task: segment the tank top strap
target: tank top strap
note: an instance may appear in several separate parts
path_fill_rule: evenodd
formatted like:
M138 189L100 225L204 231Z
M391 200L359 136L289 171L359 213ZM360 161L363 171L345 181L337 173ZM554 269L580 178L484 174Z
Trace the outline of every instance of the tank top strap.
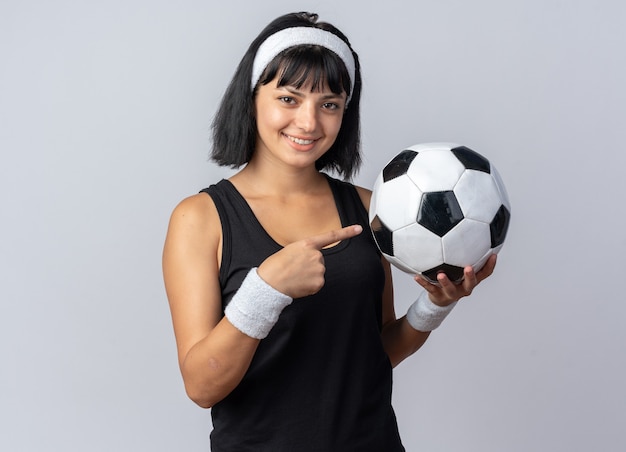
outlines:
M353 224L360 224L365 230L368 226L368 213L354 185L350 183L326 175L328 181L334 196L338 212L343 226L347 226Z
M213 200L220 218L222 234L222 260L220 266L220 281L222 288L226 286L230 275L237 270L247 272L251 268L258 265L264 258L280 250L281 246L272 239L261 225L246 201L230 181L223 179L218 182L200 191L208 194ZM229 299L227 295L225 302Z

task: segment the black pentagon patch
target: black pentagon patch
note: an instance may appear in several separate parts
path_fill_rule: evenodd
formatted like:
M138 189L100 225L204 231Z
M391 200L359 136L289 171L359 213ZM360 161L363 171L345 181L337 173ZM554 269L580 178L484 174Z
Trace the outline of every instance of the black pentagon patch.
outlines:
M377 215L372 219L370 226L375 240L377 245L381 252L390 256L394 256L393 251L392 231L387 227L384 224Z
M429 270L422 272L422 277L423 276L432 283L437 283L437 275L442 272L446 274L446 275L453 283L458 284L463 280L464 276L464 268L447 264L443 264Z
M489 161L484 157L478 153L464 146L460 146L450 150L467 169L471 169L487 173L490 173L491 166Z
M441 238L464 218L461 208L453 191L442 191L440 192L429 192L423 194L417 216L417 222Z
M508 209L503 205L502 205L497 212L490 224L491 243L491 247L494 248L504 243L510 221L510 213Z
M388 181L403 175L406 173L411 163L418 154L416 151L408 150L404 150L390 161L385 167L382 172L384 182Z

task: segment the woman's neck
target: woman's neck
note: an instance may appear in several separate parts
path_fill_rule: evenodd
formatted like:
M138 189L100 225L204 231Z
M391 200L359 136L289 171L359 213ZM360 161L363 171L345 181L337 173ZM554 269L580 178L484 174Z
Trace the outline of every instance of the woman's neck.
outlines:
M231 182L243 189L247 188L258 194L271 195L279 195L281 196L311 193L327 187L324 175L313 167L302 168L284 167L280 167L256 164L253 160L248 165L239 172L230 178Z

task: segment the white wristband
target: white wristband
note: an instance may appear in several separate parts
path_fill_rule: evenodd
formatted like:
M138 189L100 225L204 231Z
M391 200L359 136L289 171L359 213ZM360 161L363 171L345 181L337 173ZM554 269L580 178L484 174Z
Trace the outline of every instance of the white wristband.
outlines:
M225 315L233 326L248 336L258 339L262 339L266 337L271 329L277 321L282 310L292 302L292 298L276 290L259 277L256 267L251 269L225 309Z
M430 299L427 292L423 291L414 303L409 308L406 317L409 324L416 330L424 332L428 332L436 329L453 309L457 302L456 302L444 307L434 304Z

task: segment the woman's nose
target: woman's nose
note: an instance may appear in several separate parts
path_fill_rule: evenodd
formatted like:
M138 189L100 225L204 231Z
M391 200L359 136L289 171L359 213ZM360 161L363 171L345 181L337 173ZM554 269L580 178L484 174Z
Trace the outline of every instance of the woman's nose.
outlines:
M317 121L317 112L315 106L311 103L303 103L298 109L296 117L296 126L302 130L306 132L310 132L315 130Z

